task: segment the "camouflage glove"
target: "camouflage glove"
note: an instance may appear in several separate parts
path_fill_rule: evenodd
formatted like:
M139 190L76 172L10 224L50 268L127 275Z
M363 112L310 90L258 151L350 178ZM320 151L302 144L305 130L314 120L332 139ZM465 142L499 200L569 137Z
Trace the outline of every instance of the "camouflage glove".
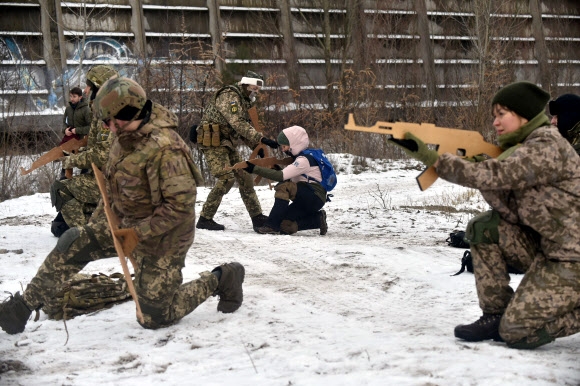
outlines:
M429 149L424 142L411 133L407 132L405 134L405 139L401 140L400 139L390 138L389 140L404 150L406 154L413 158L418 160L423 163L428 167L432 166L438 160L439 154L434 150Z
M266 138L267 137L262 137L260 141L262 143L270 147L270 148L277 149L279 145L277 141Z
M130 255L135 248L139 244L139 239L136 232L133 228L128 228L126 229L119 229L114 231L114 235L121 240L123 251L127 256Z

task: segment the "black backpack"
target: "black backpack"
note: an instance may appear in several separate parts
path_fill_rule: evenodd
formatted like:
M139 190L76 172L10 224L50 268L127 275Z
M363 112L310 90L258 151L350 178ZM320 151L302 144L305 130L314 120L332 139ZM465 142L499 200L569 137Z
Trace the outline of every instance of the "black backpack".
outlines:
M468 248L470 247L469 243L464 240L465 232L463 231L456 231L451 233L450 234L450 235L446 240L449 246L455 247L458 248Z

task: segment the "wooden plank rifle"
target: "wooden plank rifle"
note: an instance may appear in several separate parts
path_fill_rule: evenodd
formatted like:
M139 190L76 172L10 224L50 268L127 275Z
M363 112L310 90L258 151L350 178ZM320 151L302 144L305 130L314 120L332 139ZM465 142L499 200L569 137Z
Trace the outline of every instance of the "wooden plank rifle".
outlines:
M75 139L72 139L60 145L53 148L33 162L31 168L27 169L20 167L21 175L25 175L39 168L68 154L76 154L80 148L87 145L87 138L85 137L79 140ZM64 172L67 178L72 178L72 169L68 169Z
M409 132L420 138L424 143L435 145L438 154L449 153L469 157L482 154L485 154L491 157L496 157L500 155L502 151L499 147L485 141L483 137L479 132L449 128L438 127L433 124L427 123L390 122L378 121L372 126L369 127L356 125L353 114L349 114L347 124L343 127L347 130L383 134L396 139L404 139L405 132ZM423 191L430 187L438 177L435 168L432 166L423 171L417 178L420 189Z
M272 168L277 165L280 166L286 166L291 164L295 161L293 157L286 157L282 159L279 159L275 157L269 157L265 158L261 158L251 159L247 161L242 161L237 163L232 166L226 166L225 169L230 170L234 170L243 169L248 166L247 162L250 162L255 165L268 168Z
M97 166L93 162L92 166L99 190L102 197L104 210L111 233L113 240L115 249L119 257L128 288L136 306L136 314L139 321L143 324L144 322L143 317L138 299L129 270L126 260L128 258L131 262L135 270L136 264L134 260L130 255L127 258L123 250L121 242L117 236L115 236L115 231L119 229L118 225L120 222L118 218L111 208L105 185L105 180L103 174Z
M259 118L257 110L255 106L248 109L248 113L254 127L258 132L263 133L262 127L259 122ZM269 158L269 151L268 146L260 142L253 150L250 156L249 160L253 160L258 158L258 154L261 149L263 150L264 158ZM257 185L261 181L262 177L257 175L254 180L254 184ZM272 184L268 180L269 188L272 189Z

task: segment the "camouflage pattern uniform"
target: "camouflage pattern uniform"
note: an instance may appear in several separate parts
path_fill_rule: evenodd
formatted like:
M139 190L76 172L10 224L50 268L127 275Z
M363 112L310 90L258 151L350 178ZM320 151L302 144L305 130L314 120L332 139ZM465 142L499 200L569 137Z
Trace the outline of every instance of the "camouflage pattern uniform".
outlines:
M225 165L231 165L243 161L236 149L237 142L240 138L253 150L259 143L262 135L251 126L248 111L251 107L251 100L245 96L239 86L235 84L219 89L205 111L198 129L198 134L203 132L203 124L220 124L220 147L204 146L198 140L198 146L203 153L211 173L218 181L208 195L207 199L202 208L201 216L207 219L213 219L225 194L229 192L236 180L238 182L240 194L246 208L251 217L262 215L262 209L254 188L252 176L242 170L233 171L224 169Z
M87 139L87 145L85 150L66 157L62 164L63 169L87 169L88 173L81 174L69 179L55 182L51 188L51 197L53 205L62 216L69 227L82 226L86 224L101 197L92 170L91 163L96 164L101 170L107 161L112 139L109 129L103 126L100 120L93 116ZM99 87L110 77L118 73L109 66L100 65L92 68L87 75L87 79Z
M194 239L196 184L194 176L199 174L190 156L188 147L174 130L177 124L177 118L172 112L154 103L150 113L137 131L126 133L131 137L130 146L122 146L120 138L123 134L114 137L109 162L105 168L107 187L113 210L120 220L120 228L135 229L140 241L132 254L136 262L134 283L144 318L144 328L157 328L174 323L192 311L215 292L219 280L209 272L200 273L202 278L183 284L181 270L184 266L186 254ZM91 261L116 255L112 242L112 238L104 215L101 201L97 209L87 225L68 230L59 240L55 248L47 257L22 296L29 307L36 309L42 305L45 312L50 313L62 306L54 301L56 290Z
M542 113L529 123L538 125L522 142L508 148L497 158L474 163L450 154L444 154L439 157L437 172L445 180L479 190L493 210L473 218L468 225L466 239L470 240L479 304L485 314L503 314L498 332L508 345L518 348L530 348L580 331L580 201L576 193L580 190L580 160L572 147L558 132L556 127L548 125L548 118ZM509 284L507 264L526 272L515 293Z

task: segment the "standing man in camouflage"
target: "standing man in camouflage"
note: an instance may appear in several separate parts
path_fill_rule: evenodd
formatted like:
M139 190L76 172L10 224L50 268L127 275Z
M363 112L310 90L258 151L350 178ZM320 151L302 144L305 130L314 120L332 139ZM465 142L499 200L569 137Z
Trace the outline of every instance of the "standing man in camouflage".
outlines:
M557 126L562 136L570 142L580 156L580 96L573 94L564 94L556 99L549 102L549 112L552 116L551 122L553 126Z
M130 79L114 77L103 85L94 102L95 114L115 133L109 160L105 168L106 185L112 209L121 222L115 236L121 237L126 255L131 254L136 262L134 284L144 318L143 327L155 329L176 323L212 295L219 295L218 311L226 313L234 312L241 306L243 299L242 285L245 273L244 267L238 263L223 264L210 272L203 272L198 279L184 283L181 271L185 264L185 258L194 238L196 183L201 176L192 160L187 146L176 132L177 118L171 111L149 100L140 85ZM56 296L61 286L93 260L115 256L111 235L101 202L86 226L72 228L64 233L53 250L47 257L22 295L18 293L0 305L0 327L9 334L22 333L33 310L43 309L49 315L57 314L62 307Z
M210 192L204 205L197 225L197 229L218 230L225 230L224 226L215 222L213 219L225 194L229 192L236 180L238 182L240 195L251 218L254 230L264 225L268 217L262 214L262 209L255 191L251 175L241 170L232 171L224 169L227 165L231 166L242 160L236 148L239 139L243 140L250 148L255 148L260 142L275 149L279 146L276 141L266 138L251 125L248 111L251 107L256 95L263 85L262 76L249 70L246 75L238 83L224 87L217 91L211 100L203 115L201 122L197 129L199 148L203 153L211 173L218 181Z
M502 88L492 99L492 108L499 144L503 152L496 160L478 156L473 159L466 159L447 153L440 156L412 134L407 133L404 140L393 140L409 154L429 166L435 166L438 175L448 181L479 190L492 209L474 218L468 223L465 238L471 245L474 273L479 303L484 315L473 323L457 326L454 332L456 337L468 341L496 340L506 342L510 348L532 349L580 331L580 196L580 160L570 143L563 138L544 113L550 95L531 82L516 82ZM526 273L515 292L509 284L508 264Z
M76 168L88 171L69 179L54 182L50 190L52 203L59 213L52 223L51 230L54 235L59 237L70 227L84 226L95 209L100 197L97 184L91 168L91 163L95 163L101 169L107 161L112 140L109 128L104 126L100 120L92 118L88 134L86 150L62 158L62 169L69 169ZM87 85L84 91L85 95L90 95L90 101L91 105L99 89L109 78L120 75L115 69L107 65L96 65L88 71L86 81Z

